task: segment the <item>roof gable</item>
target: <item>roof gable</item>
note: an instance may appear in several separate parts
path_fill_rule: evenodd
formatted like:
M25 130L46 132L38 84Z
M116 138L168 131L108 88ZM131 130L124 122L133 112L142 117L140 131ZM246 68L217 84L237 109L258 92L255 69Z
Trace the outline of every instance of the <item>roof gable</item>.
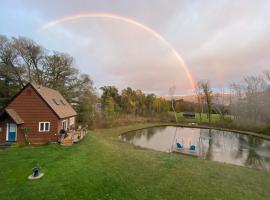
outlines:
M40 96L48 105L56 114L60 119L69 117L77 115L76 111L72 108L70 104L66 101L64 97L57 91L43 86L30 83L30 84L34 89Z
M17 112L12 109L7 109L6 107L5 111L14 121L16 124L23 124L24 122Z
M76 112L71 106L59 92L55 90L45 87L31 83L28 83L14 96L10 99L6 105L1 109L1 112L5 111L9 104L15 100L17 96L19 96L23 91L29 87L29 86L33 88L34 90L48 106L57 116L57 117L61 119L73 116L76 116L77 114Z

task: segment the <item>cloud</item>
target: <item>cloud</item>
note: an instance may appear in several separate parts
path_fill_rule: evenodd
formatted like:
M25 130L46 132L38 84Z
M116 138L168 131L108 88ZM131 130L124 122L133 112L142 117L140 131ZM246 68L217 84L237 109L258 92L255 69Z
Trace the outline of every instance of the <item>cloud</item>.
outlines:
M7 29L5 23L0 24L2 34L23 35L33 38L47 48L69 53L75 57L77 66L85 73L89 73L98 87L104 85L115 85L122 88L128 86L139 88L149 92L153 91L162 94L168 93L168 88L173 84L177 86L177 93L190 93L190 84L181 65L174 57L168 47L149 34L136 27L115 20L101 19L83 19L64 23L41 33L35 32L41 25L53 19L82 12L108 12L129 17L149 26L160 33L180 52L193 74L196 80L209 79L213 87L221 87L232 81L236 81L245 75L259 74L264 70L269 69L270 61L268 53L270 49L269 37L270 33L270 25L268 21L270 14L270 2L266 0L258 1L202 1L176 0L168 1L164 0L134 1L118 0L112 1L108 0L74 1L70 0L46 1L26 0L22 2L14 0L6 2L0 10L3 16L15 15L13 4L22 13L20 18L13 18ZM20 24L19 29L15 24Z

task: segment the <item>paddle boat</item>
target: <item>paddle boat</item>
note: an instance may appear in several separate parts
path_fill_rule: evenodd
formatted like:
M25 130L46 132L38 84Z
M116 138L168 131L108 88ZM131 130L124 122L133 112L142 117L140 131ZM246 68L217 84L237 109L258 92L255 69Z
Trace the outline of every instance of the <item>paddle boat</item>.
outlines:
M183 150L184 148L185 147L181 144L177 142L176 144L177 150Z
M188 148L184 148L184 144L183 146L182 144L177 142L176 145L176 149L172 151L174 153L178 153L194 157L199 157L199 155L196 149L196 146L194 145L190 145L190 147Z
M189 150L190 153L196 153L197 152L196 147L195 145L190 145Z

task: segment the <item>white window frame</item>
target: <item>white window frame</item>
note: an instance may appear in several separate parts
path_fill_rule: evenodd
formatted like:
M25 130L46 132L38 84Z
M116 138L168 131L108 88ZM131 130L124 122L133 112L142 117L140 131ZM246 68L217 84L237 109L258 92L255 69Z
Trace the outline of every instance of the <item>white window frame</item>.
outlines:
M39 132L49 132L50 130L50 126L51 128L50 123L51 122L39 122ZM44 130L41 130L41 124L44 124ZM48 130L45 130L46 124L48 124Z
M68 120L66 119L64 120L62 120L62 129L67 130L68 128ZM66 127L63 126L64 122L65 124Z

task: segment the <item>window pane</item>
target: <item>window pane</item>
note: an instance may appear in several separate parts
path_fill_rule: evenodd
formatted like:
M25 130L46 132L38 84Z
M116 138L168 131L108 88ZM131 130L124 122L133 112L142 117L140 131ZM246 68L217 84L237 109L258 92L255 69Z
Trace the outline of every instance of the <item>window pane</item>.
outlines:
M44 131L44 123L40 123L40 131Z
M45 130L48 131L49 131L49 123L45 123Z

